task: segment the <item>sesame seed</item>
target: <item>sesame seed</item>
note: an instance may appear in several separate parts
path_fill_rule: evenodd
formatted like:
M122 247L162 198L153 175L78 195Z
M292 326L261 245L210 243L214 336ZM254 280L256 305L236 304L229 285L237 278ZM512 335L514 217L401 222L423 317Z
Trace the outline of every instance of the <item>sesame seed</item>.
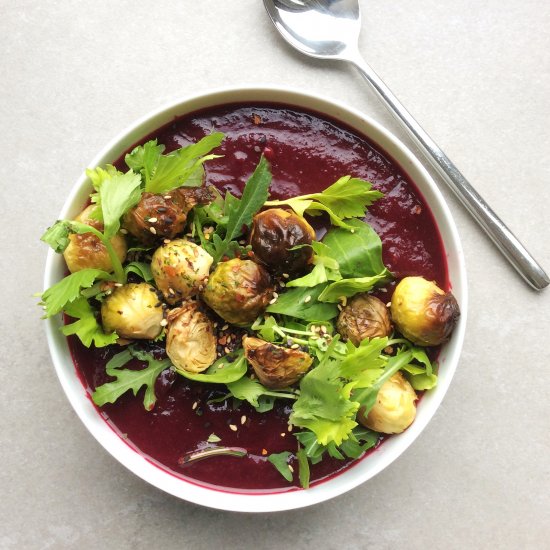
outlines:
M286 286L284 282L282 281L280 281L279 284L281 288L284 288Z
M242 415L240 421L241 421L241 425L244 425L247 419L246 415Z
M167 319L163 319L160 321L160 325L163 327L167 326L168 322Z
M391 301L387 303L386 306L387 307L389 307L387 308L391 307Z
M273 292L273 298L278 298L279 296L280 295L276 292Z
M343 306L340 304L337 305L337 306L339 310L340 311L344 310L343 309Z
M149 218L148 222L151 223L155 223L159 220L155 217L151 217L153 218Z
M290 432L291 432L293 428L291 424L289 424L288 427L287 431Z
M149 231L153 234L156 235L156 233L157 233L155 228L153 227L149 227Z
M289 274L288 273L284 273L283 272L282 277L287 279L289 278Z
M309 303L307 302L311 301L311 296L309 295L304 299L304 303Z
M122 228L121 227L120 232L125 235L129 233L128 232L126 229Z
M214 322L213 325L215 329L218 325L218 322Z
M275 303L277 300L277 298L273 298L269 303L270 305L275 304Z
M229 354L231 350L227 347L225 347L224 350L226 354Z
M175 294L174 290L171 288L168 289L169 294Z
M165 195L164 198L166 200L170 200L172 198L171 195Z
M351 233L355 233L355 229L351 229L350 231Z
M198 403L199 402L195 401L192 406L192 410L195 410L197 408L198 404Z
M313 335L309 338L312 340L315 340L319 338L319 336L317 335Z
M283 431L280 435L281 437L285 437L286 435L285 431L284 433Z
M119 282L113 284L115 285L113 286L117 287L121 287L123 286L122 283L117 283Z
M327 329L326 326L322 325L320 328L320 332L323 334L326 334L327 333Z
M291 345L291 349L299 349L300 345L299 347L299 344L295 343Z
M233 424L229 424L229 428L233 431L235 432L239 429L238 428L237 426Z
M224 331L228 329L230 327L228 326L230 325L226 324L222 326L221 330Z
M170 239L164 239L164 244L168 244L172 241Z
M292 474L293 472L294 474L294 470L293 468L289 463L288 468Z

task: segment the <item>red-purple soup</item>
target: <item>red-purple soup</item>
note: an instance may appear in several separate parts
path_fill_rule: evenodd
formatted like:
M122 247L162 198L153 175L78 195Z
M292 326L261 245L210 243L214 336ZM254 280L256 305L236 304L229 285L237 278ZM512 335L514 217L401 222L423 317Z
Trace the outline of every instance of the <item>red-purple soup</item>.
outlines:
M155 138L170 151L196 141L213 131L221 131L227 136L216 153L224 156L206 163L206 183L239 195L263 153L271 163L273 178L270 196L275 199L321 191L342 176L350 175L368 180L385 195L370 208L366 219L380 235L383 243L383 260L398 279L408 275L421 275L445 289L449 287L444 249L433 217L421 195L400 166L390 157L358 132L337 121L316 113L283 105L257 103L253 105L227 105L211 108L179 118L143 140ZM134 449L162 468L178 476L199 484L231 491L282 491L295 489L299 484L296 473L293 484L288 484L267 459L267 455L284 451L297 452L297 442L287 427L291 404L277 402L273 411L260 414L245 403L234 410L231 400L211 402L213 398L224 396L224 386L195 383L175 374L164 373L156 383L157 402L152 412L144 409L142 395L134 397L130 392L100 409L102 416ZM87 349L71 336L69 343L77 372L89 392L109 380L105 373L105 364L120 348ZM221 456L184 464L183 458L191 452L209 447L207 440L211 434L216 434L226 446L241 447L249 452L244 458ZM311 468L312 484L318 483L353 465L351 460L342 461L327 457ZM376 292L383 300L390 301L393 288L392 284ZM115 164L122 169L127 169L122 156ZM317 222L316 228L321 235L325 228ZM151 348L160 351L162 347L157 345ZM294 457L290 463L297 467Z

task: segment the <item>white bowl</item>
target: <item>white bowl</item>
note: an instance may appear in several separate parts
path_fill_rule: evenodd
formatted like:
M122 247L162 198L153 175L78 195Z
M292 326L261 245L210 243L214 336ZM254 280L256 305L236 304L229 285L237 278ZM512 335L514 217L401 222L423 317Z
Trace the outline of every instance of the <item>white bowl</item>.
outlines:
M455 224L443 197L425 168L401 142L377 123L356 110L335 101L284 88L265 88L243 87L219 90L185 99L163 107L139 120L112 140L90 163L90 168L112 162L135 143L179 116L216 105L260 101L281 103L314 110L339 120L363 134L397 161L415 183L429 205L441 233L447 257L449 276L454 294L461 306L461 316L451 339L443 348L440 355L439 383L435 389L428 391L418 405L416 420L404 433L389 438L375 451L338 475L307 490L298 490L280 493L254 494L208 488L177 477L153 464L123 441L104 420L88 397L76 372L65 337L58 331L62 320L58 317L47 320L46 328L49 347L58 376L69 401L84 424L102 446L133 473L165 492L194 503L224 510L254 512L280 511L303 507L324 501L348 491L371 478L390 464L416 439L435 413L449 386L457 366L465 332L467 304L467 292L464 256ZM82 173L68 198L60 215L60 219L72 218L86 201L91 189L87 177ZM63 277L65 268L63 258L50 250L47 260L45 274L45 289Z

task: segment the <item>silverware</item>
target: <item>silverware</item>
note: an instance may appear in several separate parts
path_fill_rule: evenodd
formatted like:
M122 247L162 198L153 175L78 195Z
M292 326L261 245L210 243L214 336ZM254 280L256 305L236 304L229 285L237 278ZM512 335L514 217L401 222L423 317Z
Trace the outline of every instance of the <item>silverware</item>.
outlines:
M539 291L550 284L550 279L542 268L444 153L416 121L362 57L357 46L361 25L358 0L264 0L264 5L276 28L289 44L306 55L322 59L342 60L353 64L377 93L388 109L402 125L433 167L495 244L506 258L531 287Z

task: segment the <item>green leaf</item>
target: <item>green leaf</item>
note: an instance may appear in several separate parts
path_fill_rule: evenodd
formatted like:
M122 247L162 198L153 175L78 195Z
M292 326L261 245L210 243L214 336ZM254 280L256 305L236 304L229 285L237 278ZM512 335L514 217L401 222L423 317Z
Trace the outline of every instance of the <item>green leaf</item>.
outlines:
M292 288L280 295L275 303L268 306L266 312L282 314L311 322L320 321L326 321L338 316L339 310L335 304L327 303L322 303L318 301L319 296L327 286L326 283L312 288L302 287Z
M262 208L268 197L268 191L272 177L269 162L262 156L254 172L248 180L244 188L242 196L240 200L233 199L229 202L224 203L227 209L224 214L228 216L225 231L225 235L222 239L218 233L214 233L213 238L213 244L215 248L213 255L215 264L221 259L228 249L231 242L242 234L243 226L250 226L253 216Z
M330 251L328 254L338 263L341 275L345 278L355 278L370 277L382 275L390 276L389 272L382 262L382 244L378 235L367 223L355 219L348 222L353 228L353 232L338 228L331 229L323 239L323 244L327 246Z
M154 279L151 270L150 264L143 262L139 262L130 262L124 266L124 272L127 276L130 272L137 275L141 278L146 282L150 282Z
M349 438L340 445L340 449L348 458L357 459L367 450L375 446L380 438L379 434L366 428L358 426L352 432Z
M379 284L390 281L390 277L388 270L384 272L374 276L344 279L328 284L318 298L318 301L336 303L342 297L351 297L358 293L367 292Z
M243 350L241 348L238 352L221 357L203 373L193 373L176 368L176 371L185 378L199 382L210 383L221 383L228 384L236 381L243 377L247 370L247 365Z
M418 347L412 347L411 351L413 355L413 359L422 365L410 364L406 365L401 369L407 373L406 376L414 389L421 391L431 389L437 385L438 379L437 375L433 373L433 367L425 351Z
M309 463L306 451L301 447L300 447L296 455L298 460L299 472L299 479L301 487L305 489L309 488L310 482L310 470Z
M42 236L41 240L46 243L57 253L63 253L67 247L70 241L69 237L70 233L67 223L64 221L58 220L55 224L48 228Z
M214 433L213 433L207 438L207 442L210 443L216 443L221 441L221 438Z
M120 230L120 218L130 209L138 203L141 197L141 180L140 176L132 171L128 171L127 173L123 174L119 172L115 174L107 174L105 178L99 183L98 192L98 198L97 202L101 209L102 216L104 227L103 233L107 239L112 238ZM90 171L86 172L90 177Z
M289 467L288 460L291 454L290 452L284 451L285 452L270 454L267 458L267 460L274 465L277 470L287 481L292 482L293 475Z
M182 186L201 186L204 173L203 163L207 161L218 157L218 155L207 154L213 149L219 146L224 138L224 134L216 132L203 138L199 141L176 150L166 155L161 154L164 149L155 142L148 142L141 149L137 147L126 158L126 162L140 169L145 181L145 191L157 194L165 193Z
M146 387L143 404L146 410L152 410L156 402L156 396L154 392L154 388L156 380L161 373L172 366L170 361L167 359L161 361L157 360L149 354L131 349L130 351L126 350L120 354L114 356L112 360L107 363L106 368L107 375L117 378L112 382L108 382L96 388L92 396L94 403L99 406L103 406L107 403L113 403L121 396L130 389L136 397L139 390L144 386ZM130 370L128 369L120 370L120 367L133 357L148 363L147 367L141 370Z
M97 321L95 313L85 297L81 297L70 303L65 306L65 313L70 316L79 320L61 328L61 332L65 335L76 335L86 347L90 347L93 343L95 347L99 348L116 343L118 336L115 332L109 333L105 333L102 327Z
M330 255L330 249L324 244L315 240L311 245L315 252L313 259L314 268L310 273L300 278L291 280L287 282L286 287L313 287L329 281L339 281L342 277L340 273L338 264Z
M69 304L79 298L81 289L88 288L92 286L95 281L99 279L104 280L112 279L112 275L102 270L96 269L84 269L66 277L42 293L40 305L44 307L45 313L45 317L50 317L57 314L65 308Z
M258 410L262 408L262 404L259 399L264 396L268 396L276 398L281 398L296 399L296 395L290 390L286 391L282 390L270 390L257 381L245 376L236 381L227 384L230 394L237 399L246 401Z
M347 344L349 350L346 356L340 364L340 370L341 376L347 379L356 379L364 371L368 369L380 369L386 364L380 357L381 352L388 346L388 337L375 338L362 340L360 345L356 347L349 341Z

